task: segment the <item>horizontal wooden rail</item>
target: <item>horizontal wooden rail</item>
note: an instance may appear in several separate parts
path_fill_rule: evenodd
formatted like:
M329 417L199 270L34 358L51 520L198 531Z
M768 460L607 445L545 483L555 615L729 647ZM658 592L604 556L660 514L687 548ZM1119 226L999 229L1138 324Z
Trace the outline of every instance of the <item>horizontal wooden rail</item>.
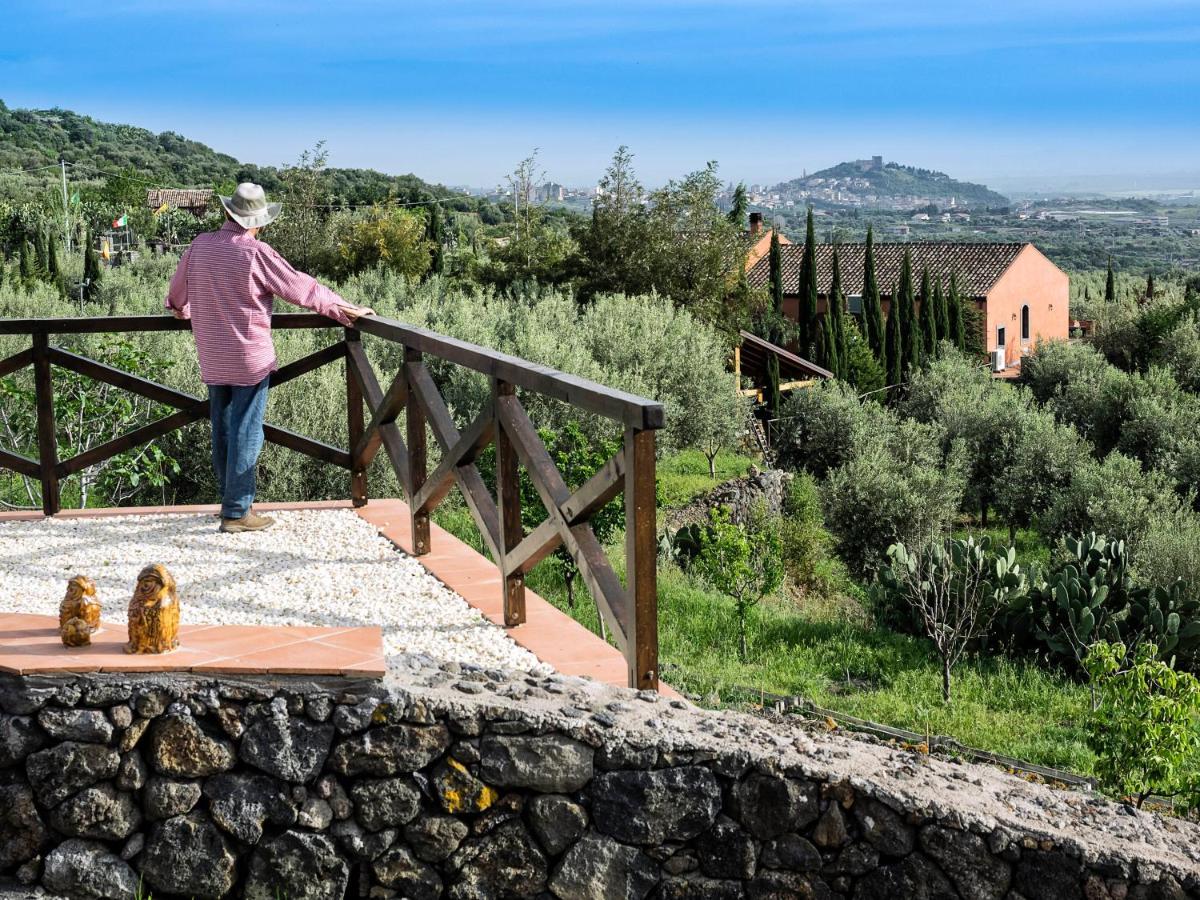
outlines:
M657 608L654 459L656 430L665 423L662 404L490 349L375 315L344 329L342 339L276 369L269 384L275 388L340 359L345 370L348 447L343 449L271 424L263 424L264 439L350 472L350 496L356 505L368 503L367 470L382 449L410 506L413 554L430 552L430 516L454 487L458 489L500 574L505 625L518 626L525 621L525 576L538 562L559 551L574 563L614 641L627 658L630 686L656 690L658 683ZM0 448L0 466L41 482L43 507L48 516L58 512L60 480L208 416L208 401L50 344L51 335L116 334L187 331L191 323L160 315L154 316L0 320L0 335L30 336L33 346L0 361L0 377L33 365L38 418L38 459ZM134 393L175 411L60 462L53 406L53 365ZM521 400L524 393L542 395L619 423L625 433L622 448L581 485L567 486ZM492 385L491 397L461 431L426 364L427 358L447 362L484 375ZM625 500L625 585L620 581L593 529L590 519L623 493ZM402 363L383 388L363 345L363 334L400 345ZM535 489L546 519L525 533L521 508L520 469ZM340 328L340 324L319 315L284 313L272 316L273 329ZM494 494L476 464L489 445L495 447ZM427 433L441 451L431 472L427 469Z

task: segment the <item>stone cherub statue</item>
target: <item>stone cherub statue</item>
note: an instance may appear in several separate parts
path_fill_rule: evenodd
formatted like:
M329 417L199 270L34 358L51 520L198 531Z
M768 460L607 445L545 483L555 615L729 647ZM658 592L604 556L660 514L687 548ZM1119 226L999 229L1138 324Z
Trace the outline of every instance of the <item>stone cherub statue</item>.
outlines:
M128 629L129 641L125 648L125 653L163 653L176 649L179 644L178 636L180 613L175 580L165 567L159 564L145 566L139 574L135 591L128 608Z
M101 608L94 582L85 575L75 575L68 583L65 596L60 605L60 615L59 626L62 643L69 647L88 646L91 642L91 636L99 627Z

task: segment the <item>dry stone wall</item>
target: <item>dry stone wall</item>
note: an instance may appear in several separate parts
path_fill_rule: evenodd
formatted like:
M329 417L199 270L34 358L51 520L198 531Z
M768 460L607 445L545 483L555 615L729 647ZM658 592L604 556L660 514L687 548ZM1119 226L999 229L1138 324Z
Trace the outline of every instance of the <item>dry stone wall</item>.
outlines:
M1200 897L1200 829L1087 796L1026 783L992 769L949 762L839 736L813 736L797 726L699 710L686 703L558 676L539 678L410 658L384 682L102 676L0 679L0 880L83 899L131 897L140 885L155 897L333 900L343 897L466 898L955 898L959 900L1137 900Z

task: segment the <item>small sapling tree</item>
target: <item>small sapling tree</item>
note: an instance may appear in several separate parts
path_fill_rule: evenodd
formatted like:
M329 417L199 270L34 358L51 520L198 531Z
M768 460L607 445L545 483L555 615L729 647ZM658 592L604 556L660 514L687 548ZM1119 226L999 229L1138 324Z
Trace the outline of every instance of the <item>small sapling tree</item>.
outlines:
M762 511L756 509L744 526L733 523L726 509L718 507L710 511L711 521L703 537L699 555L695 561L696 570L718 590L733 599L738 617L740 659L748 660L747 616L750 609L780 586L783 576L782 550L778 530Z

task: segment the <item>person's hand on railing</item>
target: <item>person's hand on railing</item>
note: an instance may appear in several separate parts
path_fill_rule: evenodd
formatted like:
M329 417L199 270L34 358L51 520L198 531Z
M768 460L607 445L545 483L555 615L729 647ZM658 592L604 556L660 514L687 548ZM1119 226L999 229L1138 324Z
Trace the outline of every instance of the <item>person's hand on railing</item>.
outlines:
M368 307L363 307L348 305L340 307L352 324L359 318L365 316L372 316L376 314L374 310Z

